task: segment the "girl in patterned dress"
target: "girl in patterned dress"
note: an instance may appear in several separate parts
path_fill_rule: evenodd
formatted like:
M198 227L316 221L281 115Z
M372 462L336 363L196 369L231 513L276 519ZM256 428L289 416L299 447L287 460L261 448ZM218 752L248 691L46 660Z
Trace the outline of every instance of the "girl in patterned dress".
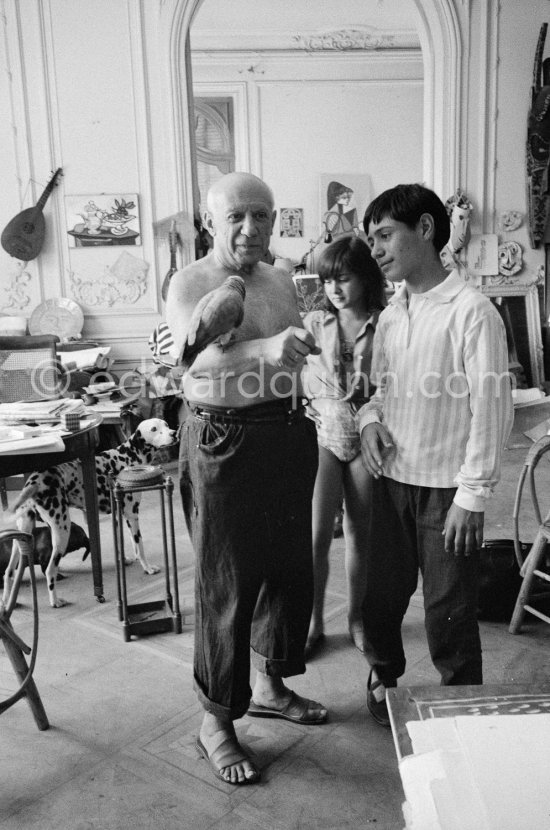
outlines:
M313 499L313 534L314 602L305 658L311 657L324 641L324 602L329 569L329 556L335 516L344 496L344 513L345 562L348 592L348 628L351 640L359 650L363 650L361 607L365 586L364 547L370 520L371 478L362 464L360 438L355 421L355 412L370 398L370 372L374 331L379 314L385 304L384 279L366 244L354 234L339 238L322 252L318 265L318 273L325 290L325 309L308 312L304 319L304 327L312 333L323 352L317 356L309 355L303 373L304 389L309 400L308 413L316 423L319 448L319 464Z

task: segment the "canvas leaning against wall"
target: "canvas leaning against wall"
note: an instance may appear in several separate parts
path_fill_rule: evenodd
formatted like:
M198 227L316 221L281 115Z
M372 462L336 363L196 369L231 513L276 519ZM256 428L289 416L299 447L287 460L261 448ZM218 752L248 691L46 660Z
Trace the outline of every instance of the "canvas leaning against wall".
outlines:
M141 245L139 207L137 194L125 194L74 195L65 197L69 247L117 246L122 245Z
M319 182L320 212L321 221L325 229L332 235L333 239L344 233L354 232L358 234L363 232L362 219L367 206L374 197L370 178L368 174L338 173L336 174L321 174Z

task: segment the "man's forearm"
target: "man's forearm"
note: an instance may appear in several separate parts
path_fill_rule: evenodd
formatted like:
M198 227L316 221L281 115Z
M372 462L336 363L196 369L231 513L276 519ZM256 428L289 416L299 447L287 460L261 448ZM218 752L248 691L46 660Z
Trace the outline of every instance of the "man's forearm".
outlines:
M248 372L258 371L265 357L264 339L251 340L234 342L222 347L216 344L212 344L202 351L194 361L188 371L191 376L198 379L207 378L214 380L230 376L240 376Z

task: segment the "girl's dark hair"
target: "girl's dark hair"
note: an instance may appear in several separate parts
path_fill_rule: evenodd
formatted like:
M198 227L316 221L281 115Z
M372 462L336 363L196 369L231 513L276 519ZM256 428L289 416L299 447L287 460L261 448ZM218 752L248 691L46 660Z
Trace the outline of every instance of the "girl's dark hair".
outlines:
M364 216L363 227L368 237L368 228L371 221L378 224L386 217L402 223L412 229L416 227L422 215L426 213L432 216L434 223L434 236L433 243L438 254L449 240L450 234L450 221L444 204L433 191L419 184L401 184L383 192L371 202L367 208Z
M326 247L320 255L317 267L319 277L322 282L339 276L344 273L351 273L357 276L362 283L366 307L370 311L383 308L386 304L384 288L385 283L384 278L367 245L364 241L354 235L341 237ZM332 304L325 296L325 307L331 311L337 311Z

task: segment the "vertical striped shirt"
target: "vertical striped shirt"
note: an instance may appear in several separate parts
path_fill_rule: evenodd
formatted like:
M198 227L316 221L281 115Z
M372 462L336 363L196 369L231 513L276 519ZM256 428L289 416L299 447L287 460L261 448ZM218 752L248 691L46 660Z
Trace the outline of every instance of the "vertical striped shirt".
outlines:
M382 422L390 432L394 447L384 461L383 475L404 483L430 487L457 487L455 502L464 509L482 511L500 476L501 455L512 425L513 413L505 329L499 314L489 300L478 291L466 285L454 270L444 281L426 293L408 296L405 284L401 285L380 317L373 344L373 381L377 387L376 395L356 413L360 432L370 422Z

